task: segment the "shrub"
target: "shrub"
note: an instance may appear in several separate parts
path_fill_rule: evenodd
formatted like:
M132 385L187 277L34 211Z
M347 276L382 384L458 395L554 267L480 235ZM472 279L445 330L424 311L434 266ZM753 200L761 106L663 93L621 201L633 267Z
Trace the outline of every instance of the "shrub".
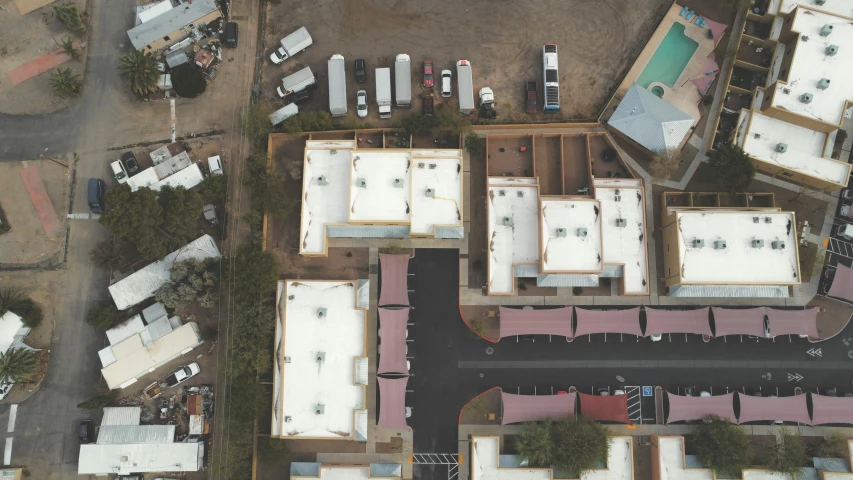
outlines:
M578 296L582 294L583 292L583 288L579 286L576 286L572 288L572 291L575 296Z
M155 294L155 298L169 308L180 308L194 301L198 301L199 306L206 308L213 307L218 299L217 277L211 268L216 264L216 260L203 261L194 259L174 263L170 275L170 281L163 285Z
M102 330L108 330L120 324L124 321L123 317L118 310L112 301L106 301L95 305L90 308L86 317L86 322L93 327Z
M698 424L691 437L696 449L697 454L702 464L712 469L719 474L724 474L739 478L743 469L750 464L751 456L751 445L748 437L741 429L727 421L715 415L710 415L704 419L703 423Z
M702 102L704 106L711 106L714 100L714 96L709 94L704 96Z
M217 340L218 336L218 328L215 326L209 325L201 328L201 335L203 340L207 342L213 341Z
M203 72L194 66L189 64L183 64L171 70L171 78L173 89L177 95L187 98L195 98L206 90L206 82Z
M473 133L466 136L464 143L464 147L471 157L483 157L485 154L485 139Z
M260 437L258 440L258 450L259 460L266 465L271 465L287 461L290 455L290 450L285 440L266 437Z
M86 401L82 402L77 405L77 409L90 410L98 410L113 405L116 400L116 396L113 390L108 393L103 395L98 395Z
M53 6L54 13L61 23L71 30L78 32L84 32L86 27L82 19L82 15L77 6L70 2L59 4Z
M40 324L43 319L43 312L40 306L28 297L22 291L12 288L0 290L0 317L8 311L20 316L23 323L30 328L34 328Z

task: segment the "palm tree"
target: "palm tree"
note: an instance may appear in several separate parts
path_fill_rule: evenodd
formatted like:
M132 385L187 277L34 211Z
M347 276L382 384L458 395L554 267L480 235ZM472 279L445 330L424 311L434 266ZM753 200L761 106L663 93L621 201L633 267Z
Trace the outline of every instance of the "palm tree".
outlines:
M72 37L63 37L57 44L61 47L64 53L75 59L79 58L79 50L74 46Z
M51 75L50 80L50 84L55 94L61 98L65 98L71 96L75 96L79 94L82 86L78 74L73 74L70 68L57 68Z
M9 288L0 290L0 315L4 315L7 311L11 311L14 313L22 308L24 308L28 305L29 299L20 290Z
M136 50L134 50L120 57L120 64L118 68L120 72L121 77L128 80L132 92L138 96L145 96L154 92L157 88L157 84L160 74L156 57L152 54Z
M31 350L22 348L11 348L4 353L0 354L0 380L11 382L18 382L28 379L35 373L38 366L38 354L35 350Z

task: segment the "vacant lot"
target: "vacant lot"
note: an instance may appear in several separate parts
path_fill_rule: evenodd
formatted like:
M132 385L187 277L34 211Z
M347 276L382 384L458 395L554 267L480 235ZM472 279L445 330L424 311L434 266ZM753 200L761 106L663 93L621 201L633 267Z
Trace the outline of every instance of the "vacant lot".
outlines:
M673 2L665 0L538 0L534 2L515 2L507 0L425 0L417 2L394 0L320 0L313 2L269 2L265 38L265 55L272 51L280 38L305 25L314 40L314 45L283 65L275 66L268 61L264 69L263 96L271 100L276 98L275 88L284 76L306 66L315 71L320 87L306 108L328 109L326 62L332 54L342 54L347 59L349 115L355 117L355 93L361 87L368 91L370 110L369 121L377 124L373 68L392 67L396 54L407 53L412 58L414 110L420 111L421 62L426 59L434 60L436 76L443 69L452 69L455 78L455 61L467 58L473 65L475 91L486 85L494 89L501 119L529 119L523 111L525 81L537 79L541 91L542 64L541 49L545 42L558 43L559 51L562 112L555 119L593 118L639 53L664 12ZM352 60L365 58L368 65L368 82L359 86L352 77ZM456 99L456 82L454 77L452 101ZM438 96L437 105L445 100Z

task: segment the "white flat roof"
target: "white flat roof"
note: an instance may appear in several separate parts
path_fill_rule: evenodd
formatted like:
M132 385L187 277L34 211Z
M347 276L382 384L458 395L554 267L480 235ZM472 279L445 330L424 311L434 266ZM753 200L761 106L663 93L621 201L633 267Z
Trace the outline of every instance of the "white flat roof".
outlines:
M675 213L678 224L678 245L681 267L682 283L719 284L787 285L799 283L799 267L797 261L796 227L793 214L786 212L760 212L716 210L712 211L682 211ZM784 241L784 249L774 249L770 244L774 241ZM714 242L718 240L725 240L725 249L715 249ZM752 246L753 239L763 240L764 245L758 249ZM704 240L704 247L693 247L694 238Z
M538 186L518 184L502 186L490 183L488 190L488 212L487 233L489 241L489 293L512 293L514 289L514 281L513 264L537 264L539 260L539 209ZM512 226L505 225L505 218L512 222Z
M543 197L541 201L541 225L540 240L541 244L543 272L600 272L602 268L602 250L600 202L594 199L558 198Z
M713 480L714 476L711 469L685 468L683 439L680 437L659 436L658 439L658 445L660 480Z
M279 401L274 404L277 411L273 418L273 435L285 437L315 437L352 439L355 435L355 411L364 409L365 387L355 383L355 360L366 355L366 311L356 308L357 281L300 281L286 280L276 313L285 320L277 323L276 337L281 339L276 348L276 373L280 378L280 392L276 392ZM316 408L322 404L323 414L316 414ZM278 332L283 325L283 336Z
M370 476L370 467L368 466L361 467L349 466L342 466L340 467L320 467L319 476L317 477L321 480L367 480Z
M88 444L80 446L78 466L78 475L105 475L114 474L125 475L140 472L175 472L200 471L202 467L204 443L161 443L159 444L138 444L108 445Z
M462 161L459 150L444 150L442 151L414 151L412 155L411 222L411 233L434 234L435 225L462 226ZM427 194L427 189L432 190L432 197Z
M6 311L0 318L0 353L4 353L14 346L20 348L22 345L22 339L32 330L25 326L20 316L10 311Z
M595 198L601 202L604 264L623 264L624 292L628 294L637 294L648 293L649 289L647 274L647 252L645 240L646 229L644 212L646 207L643 189L637 180L604 180L594 179ZM616 221L620 219L625 220L625 226L619 226Z
M372 152L368 150L359 150L352 153L349 218L350 222L373 222L406 223L410 221L411 206L410 202L411 190L411 158L407 151L384 151ZM358 186L361 179L365 182L365 187Z
M801 4L803 5L822 10L838 15L853 17L853 4L850 3L850 0L827 0L825 4L821 5L815 5L814 0L781 0L780 13L788 14L797 6Z
M204 178L198 165L199 164L193 164L177 172L172 174L149 187L154 190L159 191L165 186L177 187L182 186L186 189L190 189L196 186L202 182Z
M853 99L853 83L847 81L853 72L853 23L840 17L801 6L795 14L791 30L800 33L789 69L787 84L779 83L772 104L786 110L834 125L840 125L843 118L846 101ZM828 89L817 89L818 82L824 78L829 79L831 83ZM831 25L834 30L827 36L820 36L820 30L826 25ZM804 103L799 99L803 93L813 94L811 103ZM831 44L839 47L837 53L832 56L826 54L826 50Z
M306 150L303 187L303 209L301 219L300 253L323 253L325 249L325 227L329 224L346 224L348 217L351 150L347 149L330 150L326 149ZM326 185L320 185L320 177L324 178Z
M106 331L107 338L110 345L114 345L134 335L141 333L146 328L141 315L135 315L124 322Z
M773 164L812 177L842 185L846 185L850 172L850 164L823 157L825 143L827 135L810 129L769 117L757 112L747 112L752 117L748 121L748 130L744 136L742 148L750 156L758 160ZM783 153L778 152L777 148L780 143L787 145L787 151Z

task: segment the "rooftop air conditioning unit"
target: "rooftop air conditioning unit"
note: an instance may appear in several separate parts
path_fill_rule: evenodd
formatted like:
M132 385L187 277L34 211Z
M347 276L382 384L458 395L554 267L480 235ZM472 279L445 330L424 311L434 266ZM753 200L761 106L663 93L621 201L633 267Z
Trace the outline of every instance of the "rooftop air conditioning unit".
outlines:
M514 224L513 221L512 217L504 217L502 221L502 222L504 226L513 227Z
M615 189L614 194L618 196L619 194L620 196L621 191L620 193L620 189Z
M563 238L567 236L567 232L565 228L564 228L561 227L556 229L556 236L562 238Z
M435 163L430 163L429 165L429 169L435 169L437 168L437 164Z
M623 218L617 218L616 221L616 226L619 227L626 227L627 225L627 220Z
M772 223L772 217L768 216L766 216L764 217L764 221L767 225L768 224Z
M327 178L325 175L321 175L317 177L317 184L321 186L329 185L328 184Z
M704 246L704 240L702 239L694 238L692 242L692 246L695 248L703 248Z
M588 233L588 232L587 228L583 227L581 227L577 229L577 233L578 237L586 237Z
M724 240L717 240L715 241L714 242L714 248L719 250L726 249L726 241Z
M316 356L316 360L318 363L323 362L325 361L326 357L325 352L318 352Z
M317 309L317 317L321 319L326 317L327 315L327 309L323 307L321 307Z
M817 87L818 89L822 89L824 90L829 88L830 84L830 79L826 78L823 78L818 82Z
M395 188L403 188L404 184L404 182L403 178L395 178L393 184Z
M517 190L517 197L519 198L523 198L524 194L524 192L519 190L518 192Z
M751 242L752 247L755 248L763 248L764 246L764 240L758 239L753 239Z
M357 186L361 188L366 188L366 179L364 178L357 178L356 183Z
M825 37L830 35L832 32L834 27L830 24L826 24L821 27L820 31L820 35Z
M430 188L427 188L425 194L426 197L433 198L435 197L435 193L434 189Z
M322 404L317 404L315 408L315 414L320 415L324 414L325 410L325 406Z
M418 163L418 168L423 169L425 167L425 163L421 162Z
M826 49L825 51L826 55L830 56L834 56L838 53L839 47L836 45L829 45Z
M292 421L292 417L290 416L285 416L284 419L285 423L290 423Z
M288 300L293 300L295 299L295 295L289 295L288 298Z
M775 151L779 153L783 153L787 152L788 147L786 143L778 143L776 147Z
M826 1L828 0L814 0L814 3L817 5L822 5L826 4Z
M757 224L758 223L760 222L760 218L756 216L754 216L753 218L752 216L753 223Z
M498 193L499 196L504 196L506 195L506 191L504 190L499 190Z
M291 358L290 356L286 356L285 359L285 363L291 363Z
M335 149L331 149L333 150L330 150L330 154L333 155L335 155L339 152Z
M761 134L759 133L755 133L754 136L755 139L759 139L761 138Z
M785 248L785 242L783 241L775 241L771 242L771 247L775 250L780 250Z
M810 93L803 93L799 98L799 99L802 103L807 104L811 103L813 99L813 95Z

